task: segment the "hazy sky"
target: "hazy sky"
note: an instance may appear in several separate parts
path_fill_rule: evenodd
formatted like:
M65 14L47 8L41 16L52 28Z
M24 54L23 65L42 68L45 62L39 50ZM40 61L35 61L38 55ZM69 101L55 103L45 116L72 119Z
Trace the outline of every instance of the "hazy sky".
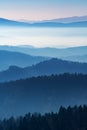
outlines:
M2 17L12 19L19 20L23 19L32 20L36 20L51 19L63 17L74 16L78 16L87 15L87 0L0 0L0 17Z

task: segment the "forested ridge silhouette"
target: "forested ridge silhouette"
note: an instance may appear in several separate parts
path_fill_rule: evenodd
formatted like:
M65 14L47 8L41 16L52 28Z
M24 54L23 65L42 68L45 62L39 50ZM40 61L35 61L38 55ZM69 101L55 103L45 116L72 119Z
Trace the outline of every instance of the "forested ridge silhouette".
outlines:
M70 106L66 108L61 106L58 112L54 113L53 112L44 114L45 115L41 115L40 113L35 113L33 114L29 113L24 116L21 116L17 118L12 117L8 119L0 120L0 130L87 130L87 105L83 105L85 106L78 106L78 107L76 106L72 107Z

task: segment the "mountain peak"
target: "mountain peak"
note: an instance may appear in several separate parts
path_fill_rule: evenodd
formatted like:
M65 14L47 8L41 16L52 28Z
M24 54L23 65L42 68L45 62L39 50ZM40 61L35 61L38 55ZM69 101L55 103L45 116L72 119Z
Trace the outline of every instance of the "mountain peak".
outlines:
M22 69L20 67L13 65L9 66L9 69L7 70L15 70Z

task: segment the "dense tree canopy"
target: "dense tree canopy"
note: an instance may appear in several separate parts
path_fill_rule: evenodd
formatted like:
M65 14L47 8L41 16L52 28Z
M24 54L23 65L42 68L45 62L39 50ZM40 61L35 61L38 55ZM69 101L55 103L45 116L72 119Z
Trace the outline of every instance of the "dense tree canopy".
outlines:
M47 113L43 115L37 113L33 114L31 114L29 113L22 117L16 118L16 119L12 117L9 119L5 119L0 121L0 130L87 130L87 106L85 105L83 106L78 106L77 108L77 106L65 108L61 106L58 112L56 113Z
M70 106L79 105L81 104L82 105L87 103L87 75L77 74L62 74L60 75L42 76L29 78L27 79L22 79L17 81L5 83L1 83L0 86L0 116L1 118L5 117L16 116L24 115L24 114L29 112L34 113L34 112L47 113L52 111L55 112L59 109L61 105L65 106L66 107L70 105Z

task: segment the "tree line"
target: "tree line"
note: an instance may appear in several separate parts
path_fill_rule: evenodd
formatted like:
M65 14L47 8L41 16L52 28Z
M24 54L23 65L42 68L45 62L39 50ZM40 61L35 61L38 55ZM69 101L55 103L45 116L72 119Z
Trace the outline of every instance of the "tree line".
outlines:
M19 116L21 117L17 118L12 117L9 119L0 120L0 130L87 130L87 105L83 105L85 106L76 106L72 107L70 106L67 108L61 106L58 112L54 113L53 112L44 114L45 115L38 114L40 113L35 113L33 114L29 113L24 116Z

